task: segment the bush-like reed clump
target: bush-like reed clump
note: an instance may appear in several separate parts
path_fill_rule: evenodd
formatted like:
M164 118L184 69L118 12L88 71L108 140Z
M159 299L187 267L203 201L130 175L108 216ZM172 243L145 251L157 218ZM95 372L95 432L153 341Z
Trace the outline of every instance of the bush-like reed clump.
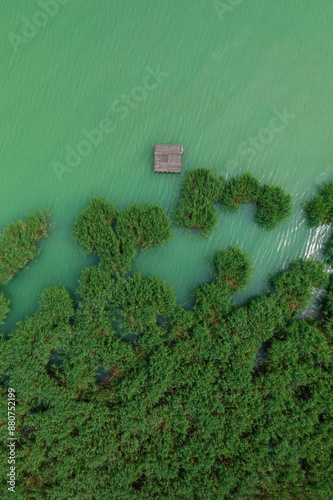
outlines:
M308 306L312 297L312 292L313 288L323 288L328 285L329 275L325 272L325 263L321 261L317 261L309 259L305 260L300 259L291 263L288 269L280 273L271 278L270 283L275 293L281 297L285 313L295 314L304 309Z
M323 322L323 326L326 332L327 332L328 338L332 338L333 334L333 274L330 274L329 283L326 289L326 294L321 302L321 309Z
M276 228L280 223L288 218L292 210L292 203L291 196L285 193L282 188L265 184L261 185L257 178L249 173L232 178L228 181L220 199L220 202L223 208L230 211L237 211L241 204L250 203L254 203L258 209L255 218L255 222L261 227L268 230Z
M329 266L333 267L333 233L330 238L328 240L325 246L324 252L326 259L327 257L327 262Z
M116 247L119 247L113 227L120 212L115 205L102 197L91 199L86 207L76 218L72 234L74 241L82 245L87 255L91 253L97 253L101 258L110 256Z
M328 225L333 223L333 182L330 182L322 188L317 196L307 202L304 207L304 210L307 216L308 223L310 227L317 227L324 224Z
M176 225L200 231L203 236L209 235L217 226L218 219L214 203L218 202L224 188L225 180L216 176L211 170L203 168L199 168L188 171L184 182L182 186L181 197L176 207L174 214Z
M9 301L5 296L3 292L0 292L0 325L4 323L4 321L10 310L9 306L10 302Z
M72 235L75 242L79 243L83 246L85 254L96 253L103 263L107 263L112 273L121 273L128 272L131 266L131 263L136 253L135 246L135 242L124 238L119 238L114 229L119 213L119 211L114 204L102 197L91 199L85 209L76 218Z
M141 332L146 328L156 325L158 315L165 316L171 315L176 304L174 292L170 286L156 277L152 277L144 278L140 273L136 273L128 278L119 278L115 284L113 294L113 301L118 313L121 317L121 326L124 328Z
M213 274L214 278L219 281L228 293L234 293L239 291L246 287L250 283L253 272L253 264L249 259L249 255L245 252L241 251L238 247L231 247L225 251L218 251L212 260L212 265L214 266L215 270Z
M44 211L40 210L38 212L28 215L26 219L10 223L4 228L0 238L0 282L4 284L8 283L19 270L25 267L28 262L38 256L40 251L36 243L48 235L48 226L49 214L48 210Z
M241 205L251 202L255 204L258 210L255 216L255 222L261 227L268 230L276 228L278 224L287 219L292 210L292 201L291 196L287 194L279 187L271 186L267 184L262 185L252 174L248 173L229 179L226 183L222 177L218 178L210 169L195 169L188 172L182 187L181 198L175 209L175 220L177 225L200 231L202 235L207 236L217 227L218 219L216 210L213 204L219 201L222 207L226 210L233 212L237 211Z
M116 230L117 235L131 239L135 244L135 246L149 247L155 245L160 245L164 243L169 242L172 236L171 225L170 220L162 206L152 204L143 206L135 204L126 209L121 211L117 219Z
M256 177L249 173L244 174L236 177L233 177L227 181L225 188L220 198L220 203L223 208L229 211L236 211L239 209L240 205L256 201L260 193L260 183Z
M171 228L171 223L165 211L161 206L152 204L144 206L133 205L120 212L115 205L102 197L91 199L86 207L77 217L74 225L73 234L73 240L82 245L86 254L96 253L104 264L108 265L110 271L117 274L125 273L129 271L138 248L160 245L169 241L172 235Z
M307 218L308 223L310 227L317 227L321 225L329 225L333 224L333 182L330 182L321 188L319 194L312 199L305 203L304 208ZM333 266L333 233L329 238L324 248L324 254L327 260L327 265Z
M270 230L275 229L278 225L289 217L292 211L292 198L280 187L279 187L266 184L262 185L257 199L255 203L258 210L255 216L255 222L264 229Z
M249 284L253 271L253 265L247 253L243 252L237 247L231 247L224 251L218 251L214 257L210 262L214 269L212 273L213 281L201 285L193 294L196 304L194 309L196 316L205 322L221 324L222 319L232 310L232 305L229 296L238 292Z

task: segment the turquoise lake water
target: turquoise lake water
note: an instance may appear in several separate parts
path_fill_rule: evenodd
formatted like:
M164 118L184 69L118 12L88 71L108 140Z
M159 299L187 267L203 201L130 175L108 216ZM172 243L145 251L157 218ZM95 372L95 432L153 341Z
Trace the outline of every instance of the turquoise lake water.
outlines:
M277 271L295 257L317 255L328 234L327 228L308 230L301 209L303 202L316 193L316 186L332 178L333 138L333 39L332 35L333 5L329 0L259 1L145 0L141 2L101 0L65 0L43 1L11 0L0 5L1 107L0 182L1 226L49 204L55 228L42 244L39 258L16 276L4 289L11 302L12 311L3 330L8 332L18 320L35 311L41 291L47 286L64 285L74 293L81 269L95 262L94 258L84 258L70 236L73 221L90 197L102 194L123 209L131 203L161 202L171 215L181 180L188 168L208 167L229 177L249 170L261 180L281 186L294 197L294 216L272 232L261 231L253 222L253 208L246 207L234 216L219 211L219 227L207 242L176 228L172 243L137 256L135 268L166 280L174 287L179 301L189 303L191 288L209 277L207 259L216 251L237 243L248 252L255 265L252 285L235 299L239 302L264 290L269 273ZM153 174L153 148L155 143L183 144L184 148L182 176Z

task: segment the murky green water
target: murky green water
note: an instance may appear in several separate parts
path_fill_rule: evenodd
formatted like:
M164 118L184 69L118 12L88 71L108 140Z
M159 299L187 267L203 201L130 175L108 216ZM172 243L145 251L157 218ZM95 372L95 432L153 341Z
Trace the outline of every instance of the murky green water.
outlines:
M333 102L332 98L333 72L332 4L329 0L259 1L221 2L194 0L145 0L139 3L128 0L69 0L42 2L11 0L0 5L1 109L0 167L1 171L1 226L49 203L56 226L49 238L43 242L39 259L17 275L6 288L13 309L6 326L7 332L17 319L34 312L40 291L47 286L63 284L73 291L82 268L94 261L83 257L70 239L71 223L91 196L102 194L121 207L137 202L161 202L171 213L181 176L153 174L153 145L162 142L184 145L183 170L199 166L213 167L217 172L232 175L248 170L263 180L280 185L293 195L295 203L294 217L271 233L263 232L254 225L251 210L246 208L236 215L220 214L219 228L208 241L195 240L177 229L170 245L138 256L135 265L146 273L158 275L172 284L180 301L188 301L190 288L208 277L207 257L211 257L217 249L236 243L248 251L256 266L253 283L241 298L262 291L269 272L275 271L296 256L316 254L327 234L325 230L311 231L306 228L301 212L301 204L315 193L315 186L332 175ZM85 143L89 134L95 145ZM102 127L104 132L91 132ZM73 158L73 150L81 153Z

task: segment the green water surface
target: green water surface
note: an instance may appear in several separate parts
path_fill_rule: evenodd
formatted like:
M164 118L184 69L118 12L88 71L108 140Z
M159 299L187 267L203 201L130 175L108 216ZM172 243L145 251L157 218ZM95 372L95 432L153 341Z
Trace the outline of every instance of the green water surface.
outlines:
M237 300L263 291L269 273L278 270L294 257L316 255L328 233L327 229L308 230L301 212L302 203L316 192L316 185L332 177L333 99L333 39L332 35L333 3L328 0L258 0L234 2L218 2L202 0L142 0L72 0L52 1L12 0L0 4L1 109L0 172L1 226L49 204L56 227L41 245L41 256L4 288L11 301L12 311L5 326L7 331L19 320L35 311L40 293L44 287L62 284L74 291L82 268L95 262L94 257L84 258L69 236L76 215L92 196L102 194L122 208L134 202L161 202L171 215L181 179L187 169L200 166L212 168L218 173L230 176L249 170L264 182L276 183L292 194L295 204L294 215L273 232L263 232L253 222L253 209L247 206L236 215L220 214L218 229L208 241L192 238L178 228L170 244L138 256L134 268L164 278L174 287L179 301L189 302L191 288L209 277L206 258L236 242L248 252L256 267L252 285ZM182 176L153 174L153 147L155 143L183 144L185 150ZM79 150L79 157L67 158L68 153ZM96 144L86 146L87 134Z

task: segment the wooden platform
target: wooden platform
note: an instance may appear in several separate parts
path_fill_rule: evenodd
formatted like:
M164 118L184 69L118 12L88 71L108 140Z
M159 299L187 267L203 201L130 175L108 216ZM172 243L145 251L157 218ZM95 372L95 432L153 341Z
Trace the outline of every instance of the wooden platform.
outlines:
M183 151L183 146L179 145L155 145L154 164L154 172L175 173L181 173L181 162Z

